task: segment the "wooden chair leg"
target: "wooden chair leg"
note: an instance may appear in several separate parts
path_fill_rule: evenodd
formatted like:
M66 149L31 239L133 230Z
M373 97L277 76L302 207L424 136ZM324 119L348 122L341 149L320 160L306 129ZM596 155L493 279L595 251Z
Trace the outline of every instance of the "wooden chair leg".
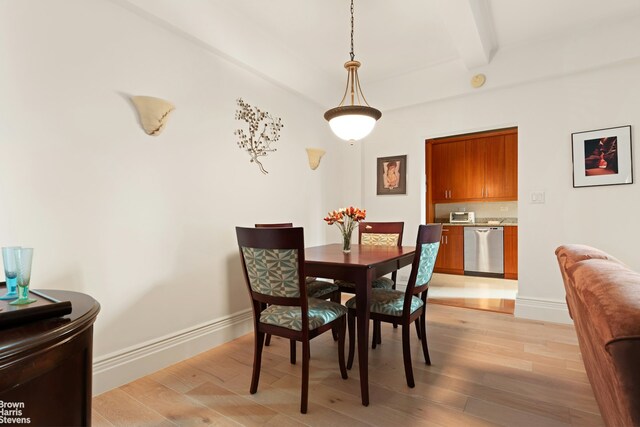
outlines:
M402 325L402 332L403 354L405 372L407 384L410 388L414 388L415 386L412 368L411 359L410 336L410 323L407 322Z
M378 342L378 338L380 327L380 322L374 320L373 324L372 339L372 349L376 349Z
M349 344L349 351L347 363L347 369L352 369L355 352L355 322L356 318L354 313L353 315L351 310L349 310L348 317Z
M428 349L426 331L426 311L424 311L420 317L420 329L422 345L423 353L425 360L426 365L431 365L431 362Z
M378 327L377 339L377 343L380 344L381 344L382 340L381 342L381 324L379 321L380 325Z
M339 290L338 291L334 291L331 296L330 301L340 304L341 304L341 294ZM338 341L339 339L339 331L337 330L337 326L332 327L332 333L334 341Z
M252 379L250 389L250 394L255 394L257 391L259 381L261 365L261 359L265 333L256 331L255 335L254 346L254 358Z
M310 345L309 340L302 342L303 352L302 382L301 401L301 413L305 414L307 413L308 399L309 372Z
M392 277L391 277L393 281L392 289L395 290L396 290L397 275L397 271L395 271L392 273ZM397 329L398 325L397 322L393 322L393 328L396 329Z
M266 334L266 337L265 346L270 346L271 342L271 334ZM261 309L263 310L267 308L268 306L268 304L262 304L262 305Z
M343 316L341 320L338 322L339 334L338 347L339 355L339 363L341 375L343 379L347 379L348 377L345 360L345 352L344 354L345 346L346 325L347 321L346 316Z
M292 364L296 364L296 341L292 339L291 341L290 339L290 363Z
M415 326L417 335L419 340L421 340L421 329L419 319L416 319L415 322Z

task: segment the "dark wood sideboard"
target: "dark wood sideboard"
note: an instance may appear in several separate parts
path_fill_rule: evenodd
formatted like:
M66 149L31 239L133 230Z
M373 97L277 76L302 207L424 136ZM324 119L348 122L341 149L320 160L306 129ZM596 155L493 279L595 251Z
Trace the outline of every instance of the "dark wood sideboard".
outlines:
M56 290L44 290L43 292L57 299L71 301L73 310L69 315L31 322L19 326L0 329L0 407L0 417L28 419L30 426L91 426L93 324L100 309L99 303L89 296L81 293Z

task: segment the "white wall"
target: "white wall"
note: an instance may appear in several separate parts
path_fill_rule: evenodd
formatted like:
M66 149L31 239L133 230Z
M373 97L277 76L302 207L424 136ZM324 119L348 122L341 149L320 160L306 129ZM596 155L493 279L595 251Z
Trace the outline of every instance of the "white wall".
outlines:
M113 2L96 0L25 0L0 3L0 180L0 245L19 245L35 247L32 283L35 288L71 290L88 293L103 306L95 327L94 354L97 359L122 357L144 345L241 314L250 307L238 259L234 226L287 221L304 226L307 245L320 244L333 235L322 219L326 212L348 202L351 186L359 186L359 167L345 178L330 171L360 159L359 151L350 149L332 136L323 118L321 108L267 81L146 20ZM285 126L276 151L263 160L269 175L262 175L237 146L233 131L243 124L234 118L237 97L281 117ZM147 136L139 126L137 116L128 99L128 95L149 95L168 99L177 106L163 134L157 137ZM324 147L328 152L315 172L308 168L305 147ZM203 348L197 347L163 359L166 364ZM155 367L147 363L129 376L136 376ZM118 380L98 386L99 391L117 384ZM112 363L113 369L128 362L125 358ZM228 339L245 331L246 327L224 336Z
M519 128L519 288L516 315L547 320L565 321L564 292L554 253L555 247L565 243L584 243L600 248L623 260L636 270L640 270L640 259L637 255L637 243L640 238L640 228L632 216L640 209L640 189L636 175L636 184L573 189L572 181L571 133L631 124L632 140L638 140L640 86L637 79L640 72L640 61L635 60L593 71L490 91L480 90L471 95L385 112L374 134L364 144L364 163L363 204L381 220L404 219L406 223L404 244L413 244L417 227L424 220L425 162L424 140L430 138L514 126ZM408 154L408 194L404 196L375 196L375 170L377 157ZM545 191L546 204L529 204L530 192ZM635 154L634 169L638 175L638 160Z

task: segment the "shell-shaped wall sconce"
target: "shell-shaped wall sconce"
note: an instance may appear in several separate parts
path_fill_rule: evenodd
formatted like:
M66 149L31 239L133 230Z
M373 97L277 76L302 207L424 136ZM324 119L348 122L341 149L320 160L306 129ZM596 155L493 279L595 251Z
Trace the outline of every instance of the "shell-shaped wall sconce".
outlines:
M313 170L317 169L320 163L322 156L326 153L325 150L320 149L316 148L306 148L310 168Z
M169 115L176 107L168 101L158 98L146 96L132 96L131 99L138 112L141 124L143 128L148 135L156 136L160 134L166 125Z

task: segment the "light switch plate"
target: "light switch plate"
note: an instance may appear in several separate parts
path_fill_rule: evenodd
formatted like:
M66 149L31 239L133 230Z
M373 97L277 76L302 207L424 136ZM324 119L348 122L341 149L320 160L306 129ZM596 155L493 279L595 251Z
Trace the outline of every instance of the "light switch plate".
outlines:
M533 204L544 204L545 202L545 192L533 192L531 193L530 202Z

